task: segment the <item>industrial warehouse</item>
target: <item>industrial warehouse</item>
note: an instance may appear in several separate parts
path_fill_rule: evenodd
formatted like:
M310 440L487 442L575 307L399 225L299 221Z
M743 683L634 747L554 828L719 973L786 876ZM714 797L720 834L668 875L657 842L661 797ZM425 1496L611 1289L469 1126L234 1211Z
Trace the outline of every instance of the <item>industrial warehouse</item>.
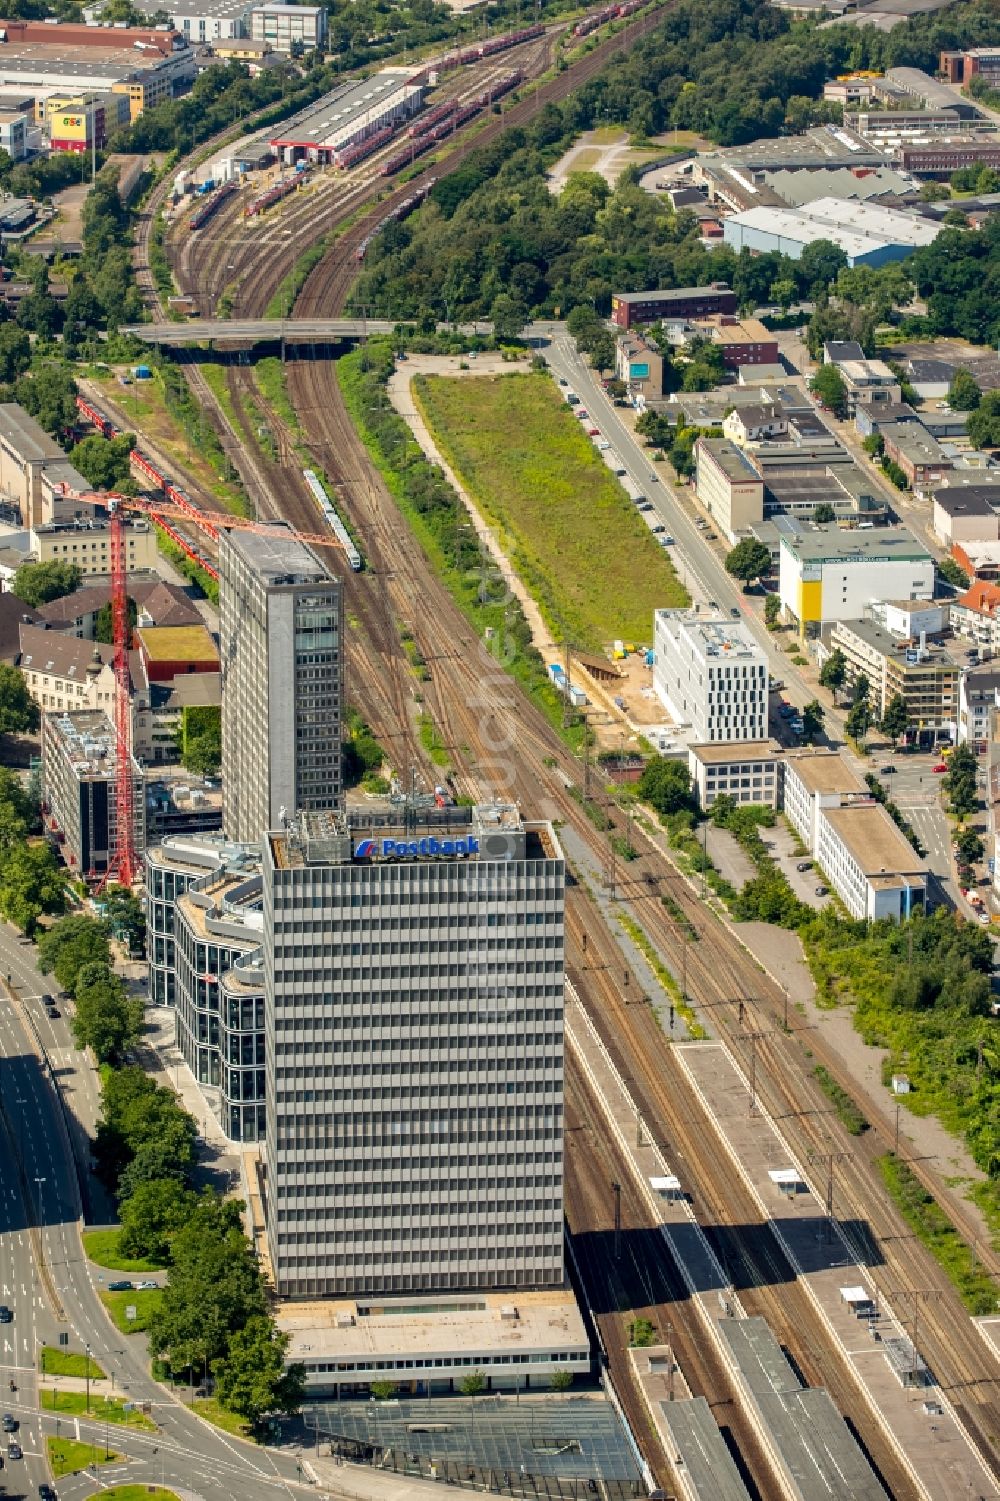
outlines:
M343 85L300 114L282 123L281 134L271 138L272 147L283 151L288 161L294 160L297 153L305 151L307 160L341 166L341 153L355 144L416 114L422 106L424 87L409 70L387 69L362 82Z

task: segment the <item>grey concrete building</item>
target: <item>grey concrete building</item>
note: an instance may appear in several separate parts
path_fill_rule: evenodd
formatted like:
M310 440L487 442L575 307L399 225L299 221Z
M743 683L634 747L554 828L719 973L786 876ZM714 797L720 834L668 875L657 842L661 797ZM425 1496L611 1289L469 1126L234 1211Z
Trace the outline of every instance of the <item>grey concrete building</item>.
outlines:
M42 715L42 804L46 830L58 843L62 857L73 874L87 878L104 874L115 845L117 829L115 795L117 756L115 728L108 716L101 710L82 710L71 713ZM145 802L142 770L132 757L134 805L133 832L136 850L141 853L145 842Z
M263 842L267 1130L265 1195L269 1252L278 1296L303 1298L561 1286L563 1279L563 1109L564 859L550 824L526 824L513 806L436 809L426 798L380 804L362 813L305 813Z
M337 808L342 794L341 745L343 618L341 587L312 552L294 538L285 523L277 523L265 533L226 533L220 539L220 652L222 667L222 763L225 834L238 842L254 842L298 810Z

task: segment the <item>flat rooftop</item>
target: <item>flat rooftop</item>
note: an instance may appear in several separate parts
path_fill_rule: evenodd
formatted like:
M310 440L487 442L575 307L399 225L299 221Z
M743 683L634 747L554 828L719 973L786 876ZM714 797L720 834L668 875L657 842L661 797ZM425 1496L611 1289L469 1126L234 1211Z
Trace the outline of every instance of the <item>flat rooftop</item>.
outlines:
M684 1470L685 1492L695 1501L749 1501L749 1494L705 1397L697 1397L688 1401L659 1402L660 1413Z
M933 501L950 517L977 516L987 517L996 515L1000 507L1000 484L959 482L933 491Z
M188 662L218 661L218 652L213 638L204 623L173 626L139 626L136 632L151 662L175 661Z
M776 742L763 741L697 743L688 747L689 753L705 764L727 764L747 761L777 759L781 754L781 748Z
M743 623L720 616L712 617L699 614L696 610L674 609L660 609L655 612L656 620L663 619L666 625L673 624L691 639L704 656L732 661L739 659L763 659L763 651Z
M867 793L868 789L860 776L838 752L802 749L789 751L785 758L787 772L791 768L810 794L853 793Z
M923 877L927 868L882 806L873 802L849 805L825 810L824 815L832 828L867 877L874 878L881 876L903 874Z
M102 710L82 710L46 716L46 731L56 742L77 777L89 780L110 780L114 778L116 767L116 733L112 722Z
M342 85L332 91L311 107L281 123L270 138L271 144L277 146L294 144L320 146L339 135L357 119L406 88L417 88L409 69L385 69L367 79ZM288 7L294 11L299 12L301 7ZM265 7L270 11L277 7Z
M230 547L270 585L316 582L330 583L333 579L320 561L306 545L296 539L291 528L285 522L275 522L267 527L266 531L227 531L225 545Z
M246 15L251 8L251 0L184 0L183 15L196 18L231 19ZM162 0L134 0L132 8L144 15L151 16L164 9Z
M868 531L843 531L834 523L810 526L794 536L782 535L781 546L803 562L819 563L884 562L930 562L930 554L904 526L890 526Z
M838 623L834 632L842 630L849 632L871 649L897 664L903 672L918 675L932 668L937 669L946 668L957 674L959 668L938 648L926 647L927 654L920 662L908 662L906 654L896 637L881 625L870 619L857 619Z
M0 441L7 443L25 462L51 459L65 460L66 456L63 450L18 403L2 403L0 407Z
M652 301L671 303L687 301L696 298L703 298L713 296L733 296L732 290L727 286L717 286L707 285L670 289L660 289L636 292L615 292L614 299L618 304L640 304Z
M279 1304L276 1315L278 1326L290 1336L289 1360L337 1359L347 1361L377 1357L423 1356L491 1353L589 1349L589 1339L572 1290L556 1288L525 1292L442 1294L421 1304L413 1299L322 1300Z
M761 483L760 476L741 447L726 439L701 438L698 442L698 447L725 475L732 483ZM760 408L749 408L745 414L751 426L756 419L749 414L759 412Z

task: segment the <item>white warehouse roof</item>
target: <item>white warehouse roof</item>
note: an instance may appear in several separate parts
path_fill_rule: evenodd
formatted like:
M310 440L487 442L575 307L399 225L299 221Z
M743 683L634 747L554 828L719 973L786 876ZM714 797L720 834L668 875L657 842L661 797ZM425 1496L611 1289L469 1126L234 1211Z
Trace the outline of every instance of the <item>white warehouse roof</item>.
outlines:
M843 250L849 261L888 250L893 241L884 237L877 237L863 231L847 229L825 220L821 221L807 213L805 208L797 210L760 206L729 216L724 222L724 235L727 243L739 243L739 237L734 231L749 229L804 246L820 239L829 240Z
M823 197L805 204L801 211L808 217L861 232L889 242L911 244L915 247L931 244L941 231L942 224L894 209L885 208L865 201L847 201L834 197Z

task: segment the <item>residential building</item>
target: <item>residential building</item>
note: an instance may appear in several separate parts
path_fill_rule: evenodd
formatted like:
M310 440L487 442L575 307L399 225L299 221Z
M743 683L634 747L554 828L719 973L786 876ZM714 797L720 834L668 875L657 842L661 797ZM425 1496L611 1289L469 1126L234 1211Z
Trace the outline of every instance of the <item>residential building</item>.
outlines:
M743 623L719 617L700 615L697 610L662 609L655 611L653 688L677 725L692 728L692 743L764 741L768 732L768 674L765 654Z
M1000 579L1000 542L995 541L955 542L951 549L951 556L967 574L977 582Z
M861 920L904 920L926 908L928 876L926 864L916 853L880 803L870 802L824 809L819 821L819 839L814 852L819 864L852 917Z
M276 52L288 53L326 48L328 15L325 7L293 4L270 4L251 8L251 36L254 40L269 43Z
M952 467L952 461L941 445L918 423L905 422L880 424L879 429L883 439L885 457L896 464L902 471L915 495L922 496L942 483Z
M727 742L701 745L693 744L688 747L688 767L701 809L708 812L719 797L730 797L740 804L764 805L777 809L780 805L782 764L778 747L770 741L755 742Z
M1000 586L975 579L967 591L960 595L951 603L949 613L951 626L955 633L979 647L982 652L988 655L1000 655Z
M849 415L853 414L859 404L877 407L901 403L901 387L897 377L883 360L838 361L838 367L846 388Z
M735 293L722 283L707 286L613 294L611 304L611 320L626 331L638 325L676 319L684 321L717 313L737 313L737 299Z
M513 806L438 809L425 799L372 805L361 814L301 812L287 828L267 835L263 843L266 1113L267 1237L275 1290L281 1299L557 1287L563 1286L563 952L564 858L551 825L527 823ZM309 968L296 956L310 949Z
M887 401L875 404L859 402L854 406L854 424L858 435L863 438L879 432L885 423L902 422L919 422L926 414L922 414L919 420L914 408L904 401Z
M873 600L889 597L896 599L932 599L934 595L934 565L932 557L903 526L891 526L869 531L843 531L835 524L813 524L796 535L782 535L780 540L779 591L785 618L797 622L801 634L819 634L839 620L860 619Z
M976 755L985 755L996 736L995 714L1000 707L1000 670L992 667L974 669L964 672L961 679L958 721L958 741L969 745Z
M240 842L254 841L300 809L325 809L338 806L342 792L341 751L343 616L341 586L283 522L260 533L227 533L220 538L220 648L223 688L223 777L226 835Z
M919 640L922 633L927 637L939 637L949 625L949 604L944 601L883 600L873 602L869 612L872 619L884 627L896 641L909 640Z
M96 519L58 521L32 528L31 537L33 559L40 562L59 561L77 564L85 576L111 574L111 544L110 523L90 508ZM152 571L157 566L158 554L155 528L143 517L129 517L124 524L124 533L127 570Z
M729 541L734 543L747 533L752 525L764 517L764 489L763 482L748 457L736 443L727 440L699 437L694 446L696 496Z
M44 714L83 710L102 710L113 718L115 691L113 667L114 647L109 644L97 644L50 629L43 623L22 622L19 628L19 664L30 695ZM149 711L149 692L141 658L134 650L129 656L135 707L140 712ZM140 747L136 745L137 754L142 754Z
M114 723L103 711L83 710L66 714L48 713L42 715L42 809L46 831L53 837L68 868L77 875L89 879L105 874L116 845L117 819L115 794L117 757ZM133 837L137 851L142 852L145 841L145 803L141 768L133 757L134 809Z
M933 493L933 530L941 542L949 549L956 543L992 541L1000 540L1000 486L975 484L959 484L938 488Z
M149 996L154 1005L174 1006L176 993L175 910L177 899L194 883L238 864L244 872L259 866L259 850L251 846L237 846L227 842L219 835L201 834L195 837L169 837L148 846L144 856L147 932L147 959L149 967Z
M862 362L866 358L861 344L853 340L833 340L824 342L823 351L823 363L840 365L850 362Z
M788 417L779 403L767 403L757 406L735 407L723 421L723 432L726 437L743 448L759 443L787 436L789 429Z
M706 317L690 320L690 328L692 336L704 338L721 349L726 369L738 369L743 366L770 365L780 364L780 355L776 336L768 330L760 320L753 318L738 319L728 314L716 313Z
M218 674L220 670L219 654L214 641L206 626L200 621L196 624L169 626L137 626L135 634L148 680L152 683L169 683L179 676L192 673Z
M940 646L928 645L925 637L900 641L881 625L869 619L836 622L830 636L830 648L842 652L847 662L849 682L864 674L870 682L869 701L877 717L883 717L887 704L898 695L905 701L912 723L912 738L923 747L934 744L938 739L954 739L958 708L960 668Z
M165 582L155 574L129 573L127 588L129 597L135 601L137 608L137 625L164 626L200 624L202 618L196 606L179 586ZM50 629L94 641L98 615L110 605L110 587L108 579L95 584L85 584L69 594L40 607L37 614Z
M664 359L657 346L649 339L637 333L626 333L618 336L616 343L615 369L617 378L627 385L631 396L661 398L664 393Z
M836 751L809 749L790 750L785 756L783 774L783 795L784 811L790 823L810 851L815 851L819 840L819 827L822 814L829 809L840 807L844 802L870 798L870 791L853 767Z

